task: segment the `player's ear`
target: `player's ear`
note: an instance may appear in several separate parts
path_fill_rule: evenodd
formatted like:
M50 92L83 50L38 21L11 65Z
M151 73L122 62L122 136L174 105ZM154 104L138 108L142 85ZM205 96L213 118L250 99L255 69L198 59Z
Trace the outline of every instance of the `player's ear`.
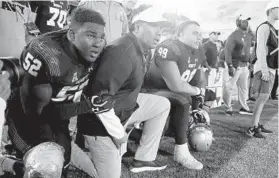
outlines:
M139 32L140 28L140 22L135 22L133 25L133 33L137 34Z
M71 29L69 29L67 33L67 34L69 41L73 42L75 39L75 32Z

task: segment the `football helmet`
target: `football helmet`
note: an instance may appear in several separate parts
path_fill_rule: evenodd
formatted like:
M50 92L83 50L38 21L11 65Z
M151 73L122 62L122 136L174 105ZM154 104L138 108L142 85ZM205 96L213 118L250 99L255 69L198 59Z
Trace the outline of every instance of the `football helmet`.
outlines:
M212 145L213 137L213 133L210 126L210 118L208 114L205 110L199 109L197 110L195 110L190 113L190 119L188 133L188 142L192 149L198 152L203 152L209 150L210 146Z
M26 153L23 159L26 170L25 171L24 178L34 178L41 177L48 178L61 177L62 173L62 170L64 162L64 148L63 148L59 145L53 142L45 142L36 146L30 150Z

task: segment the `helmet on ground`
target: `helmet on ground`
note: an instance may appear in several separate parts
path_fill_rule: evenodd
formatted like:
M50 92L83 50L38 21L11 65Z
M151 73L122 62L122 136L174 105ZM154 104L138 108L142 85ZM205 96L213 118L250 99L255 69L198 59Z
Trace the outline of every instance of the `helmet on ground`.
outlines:
M61 177L64 161L64 149L59 145L53 142L45 142L36 146L27 152L23 158L26 170L25 171L24 178L41 178L39 177L48 178Z
M190 114L190 119L188 133L188 142L192 149L198 152L203 152L209 150L210 146L212 145L213 137L213 133L210 126L210 120L209 116L207 112L201 109L194 111Z

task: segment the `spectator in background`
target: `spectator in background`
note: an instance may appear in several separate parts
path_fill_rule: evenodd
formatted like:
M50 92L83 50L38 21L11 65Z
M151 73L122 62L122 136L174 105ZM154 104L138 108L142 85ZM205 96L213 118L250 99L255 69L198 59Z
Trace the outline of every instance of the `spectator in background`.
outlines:
M105 33L106 35L106 42L108 45L112 43L115 40L119 38L129 31L128 22L128 18L126 12L130 12L130 10L127 10L133 8L133 3L125 2L125 5L127 5L127 8L124 8L121 3L122 2L114 0L110 1L103 1L105 0L98 1L94 0L90 1L86 0L81 0L80 4L79 2L79 7L82 7L91 9L97 11L102 14L103 18L105 19L106 25Z
M271 57L274 57L274 60L278 60L278 31L276 32L274 25L278 17L278 8L279 6L277 0L272 0L268 5L266 9L267 21L259 25L256 35L257 35L256 52L257 59L254 66L254 76L255 74L253 86L255 92L259 94L255 104L255 106L251 124L246 133L251 136L258 138L266 138L262 133L272 133L272 131L267 129L261 124L259 123L261 114L264 106L267 101L268 101L275 77L275 69L270 68L270 65L267 65L267 60L272 60ZM274 55L269 54L273 51L275 51Z
M228 66L228 72L230 77L224 77L227 81L225 82L224 95L223 97L226 108L225 114L229 116L233 115L231 102L234 86L237 85L238 89L238 100L241 107L238 113L243 114L252 115L252 112L247 105L248 93L249 70L248 67L250 56L250 50L252 42L251 34L250 36L247 31L249 25L248 21L252 19L250 17L246 18L239 16L236 21L237 29L228 37L225 48L225 59Z
M204 44L203 42L204 53L205 51L206 60L208 64L211 68L218 68L219 59L217 46L218 38L219 34L220 36L220 32L212 32L209 34L209 38Z
M222 44L222 47L220 48L219 55L219 67L224 68L225 68L225 54L224 49L226 42L225 40Z

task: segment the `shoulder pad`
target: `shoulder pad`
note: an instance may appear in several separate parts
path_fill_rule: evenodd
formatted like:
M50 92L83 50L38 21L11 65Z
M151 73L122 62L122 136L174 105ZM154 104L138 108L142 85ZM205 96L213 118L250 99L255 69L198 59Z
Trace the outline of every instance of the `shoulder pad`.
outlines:
M169 39L167 40L166 40L159 44L158 47L162 47L167 48L173 52L174 54L178 56L181 55L181 54L178 43L177 44L177 40Z
M45 40L37 39L39 40L34 40L31 42L29 44L25 51L27 53L31 53L31 55L32 55L43 63L44 63L46 68L49 72L51 76L60 76L60 70L59 66L60 64L59 57L61 53L61 52L52 45L46 40Z

